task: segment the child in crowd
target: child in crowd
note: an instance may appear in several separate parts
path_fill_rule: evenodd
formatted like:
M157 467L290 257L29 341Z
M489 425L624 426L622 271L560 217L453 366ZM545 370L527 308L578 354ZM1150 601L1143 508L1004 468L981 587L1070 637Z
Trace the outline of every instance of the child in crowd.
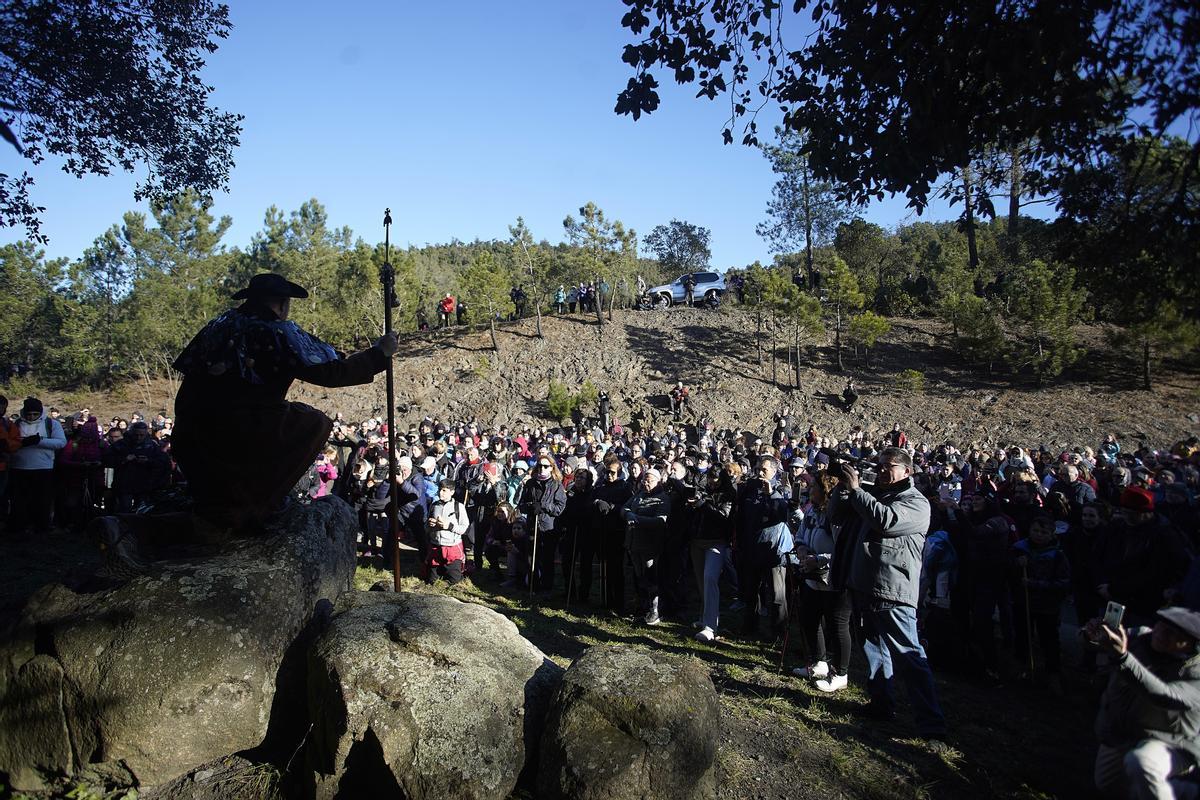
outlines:
M1059 543L1054 517L1040 513L1031 521L1029 536L1017 542L1013 547L1016 587L1014 594L1015 653L1022 667L1031 668L1032 662L1030 638L1036 630L1052 689L1058 690L1058 675L1061 670L1061 651L1059 633L1062 605L1070 589L1070 565Z
M454 498L455 481L446 479L439 484L437 501L433 505L428 521L429 533L429 554L427 580L431 584L440 576L444 576L452 586L462 580L465 557L463 538L471 522L464 505Z
M311 491L311 497L316 498L324 497L332 493L332 488L338 476L338 449L332 446L328 446L318 455L315 468L317 480Z

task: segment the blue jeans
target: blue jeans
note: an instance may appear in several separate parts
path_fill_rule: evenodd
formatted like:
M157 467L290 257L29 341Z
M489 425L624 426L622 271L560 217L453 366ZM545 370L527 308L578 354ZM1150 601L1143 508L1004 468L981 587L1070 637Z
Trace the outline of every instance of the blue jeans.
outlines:
M893 672L899 673L914 711L919 732L924 736L940 736L946 733L946 723L938 702L931 672L923 649L918 640L915 608L884 601L860 594L854 598L862 619L863 645L869 671L868 690L872 703L888 713L893 710L892 684Z

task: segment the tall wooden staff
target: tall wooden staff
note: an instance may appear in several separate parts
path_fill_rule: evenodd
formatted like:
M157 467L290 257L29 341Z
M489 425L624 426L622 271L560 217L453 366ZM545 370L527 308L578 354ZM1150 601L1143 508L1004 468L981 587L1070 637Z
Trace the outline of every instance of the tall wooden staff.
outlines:
M386 391L388 438L389 490L388 520L392 546L392 564L395 592L400 592L400 535L398 519L398 485L396 479L398 472L395 444L395 412L393 359L389 357L386 368ZM383 224L385 229L385 260L380 269L380 280L382 287L384 307L385 335L393 333L392 310L396 304L395 291L395 273L390 261L390 228L392 221L389 207L385 212Z

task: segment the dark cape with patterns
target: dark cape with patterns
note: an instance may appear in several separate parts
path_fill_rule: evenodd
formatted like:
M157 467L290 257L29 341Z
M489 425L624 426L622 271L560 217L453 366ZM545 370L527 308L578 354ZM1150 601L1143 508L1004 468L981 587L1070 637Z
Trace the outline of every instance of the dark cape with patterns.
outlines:
M176 400L172 451L187 482L197 514L243 529L277 510L288 492L309 468L328 439L333 423L324 413L305 404L285 401L288 389L295 379L329 388L368 383L387 366L387 356L375 346L343 359L329 346L291 322L279 320L269 307L254 299L213 319L186 347L174 364L184 376Z

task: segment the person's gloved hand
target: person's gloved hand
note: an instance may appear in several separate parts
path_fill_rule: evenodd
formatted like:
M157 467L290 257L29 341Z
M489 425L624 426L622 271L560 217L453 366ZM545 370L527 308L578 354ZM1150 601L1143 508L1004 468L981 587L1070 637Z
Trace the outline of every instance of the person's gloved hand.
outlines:
M386 334L378 339L374 344L389 358L395 355L398 349L398 340L395 332Z
M594 508L602 514L606 514L610 512L613 507L611 503L603 500L594 500Z
M22 447L29 447L36 446L41 440L41 436L36 434L22 438L21 443Z

